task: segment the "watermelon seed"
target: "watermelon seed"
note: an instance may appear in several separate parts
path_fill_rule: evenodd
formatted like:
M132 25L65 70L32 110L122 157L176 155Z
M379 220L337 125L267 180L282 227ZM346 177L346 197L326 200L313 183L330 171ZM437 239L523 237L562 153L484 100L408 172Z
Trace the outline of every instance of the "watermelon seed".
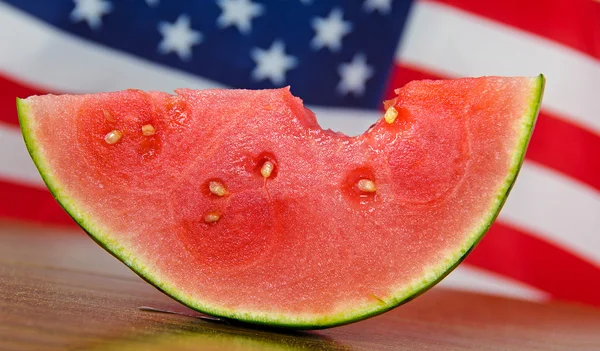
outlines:
M366 179L360 179L357 184L358 189L363 192L372 193L376 192L376 187L374 182L372 180Z
M105 135L104 139L107 144L111 145L116 143L120 140L123 135L121 131L117 130L113 130Z
M216 212L213 211L206 214L204 220L207 223L216 223L220 218L220 213Z
M107 121L112 123L115 122L115 119L111 112L106 110L103 110L104 117Z
M142 129L142 134L145 136L151 136L155 134L155 129L151 124L147 124L143 126L142 125L141 131Z
M398 111L392 106L388 108L384 115L384 117L385 121L389 124L391 124L395 121L398 116Z
M371 293L370 295L380 303L384 305L388 304L382 299L375 295L376 294Z
M273 163L269 161L265 161L262 166L260 172L263 177L266 178L270 177L274 169L274 165Z
M210 181L209 184L209 191L213 194L221 197L227 195L228 192L222 183L215 181Z

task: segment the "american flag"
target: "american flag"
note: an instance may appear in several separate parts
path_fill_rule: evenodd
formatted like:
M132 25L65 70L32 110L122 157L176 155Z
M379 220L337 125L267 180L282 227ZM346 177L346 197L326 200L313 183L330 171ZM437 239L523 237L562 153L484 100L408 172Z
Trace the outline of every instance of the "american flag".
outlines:
M600 306L600 3L596 0L531 0L527 1L433 0L402 1L382 0L323 1L315 0L219 0L213 1L117 0L0 0L0 217L56 225L74 225L45 188L26 151L18 126L14 97L48 93L77 93L122 90L129 88L170 91L181 86L199 89L217 87L267 88L289 85L316 113L323 127L358 135L381 116L381 101L392 96L392 90L413 79L493 75L546 75L548 81L542 110L518 182L493 228L465 262L442 283L454 287L537 300L558 299Z

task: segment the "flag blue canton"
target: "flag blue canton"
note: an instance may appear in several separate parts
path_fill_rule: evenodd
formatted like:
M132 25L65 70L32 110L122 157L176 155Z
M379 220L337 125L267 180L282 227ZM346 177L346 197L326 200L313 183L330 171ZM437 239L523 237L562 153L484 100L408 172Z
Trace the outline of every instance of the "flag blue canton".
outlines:
M199 1L131 0L6 0L7 3L26 11L52 25L77 36L162 64L167 65L228 87L258 89L290 85L293 93L312 105L376 108L380 106L405 21L412 2L387 0L343 1L291 0L281 1L233 0Z

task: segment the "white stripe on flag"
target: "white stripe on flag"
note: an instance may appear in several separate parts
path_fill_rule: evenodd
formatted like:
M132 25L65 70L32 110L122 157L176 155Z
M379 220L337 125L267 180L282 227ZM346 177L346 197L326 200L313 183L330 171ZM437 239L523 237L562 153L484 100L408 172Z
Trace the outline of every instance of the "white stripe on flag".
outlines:
M384 115L380 112L375 110L361 110L357 109L316 106L307 106L316 114L320 126L324 129L330 129L341 132L351 136L359 135L363 133L374 123Z
M532 162L525 161L512 191L499 217L503 221L514 224L536 235L543 233L543 239L551 241L587 259L600 267L600 193L556 172Z
M493 273L482 270L472 266L463 264L458 267L441 282L439 286L460 290L474 291L493 295L537 301L545 301L550 298L549 294L542 291L519 282Z
M533 76L543 73L548 78L543 105L549 112L555 112L574 123L600 133L600 62L575 50L546 39L525 32L446 5L425 1L418 1L413 8L395 57L399 62L448 76L487 76L491 75L514 76Z
M25 185L41 188L46 188L40 176L29 155L19 128L7 125L0 122L0 179L6 180Z

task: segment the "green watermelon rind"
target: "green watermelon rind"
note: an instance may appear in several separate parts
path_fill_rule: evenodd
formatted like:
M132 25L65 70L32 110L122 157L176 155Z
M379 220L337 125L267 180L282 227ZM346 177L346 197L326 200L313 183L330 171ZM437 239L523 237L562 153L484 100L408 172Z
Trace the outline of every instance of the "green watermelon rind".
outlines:
M513 186L521 167L525 154L539 111L545 84L545 78L542 74L532 79L532 89L529 108L521 118L520 135L514 150L512 161L507 175L488 211L488 216L482 219L479 225L464 243L461 249L449 255L442 264L425 269L424 278L398 289L385 300L376 298L371 306L357 308L330 315L291 315L263 312L232 310L200 303L182 294L153 274L145 263L128 254L127 249L107 236L101 226L80 210L74 199L66 194L54 176L35 137L35 118L30 118L29 108L25 100L17 98L17 107L20 125L26 146L47 187L60 205L90 237L106 250L129 267L132 271L164 293L187 306L203 313L227 319L279 328L306 329L322 329L351 323L381 314L413 299L437 284L464 260L489 229L501 210Z

